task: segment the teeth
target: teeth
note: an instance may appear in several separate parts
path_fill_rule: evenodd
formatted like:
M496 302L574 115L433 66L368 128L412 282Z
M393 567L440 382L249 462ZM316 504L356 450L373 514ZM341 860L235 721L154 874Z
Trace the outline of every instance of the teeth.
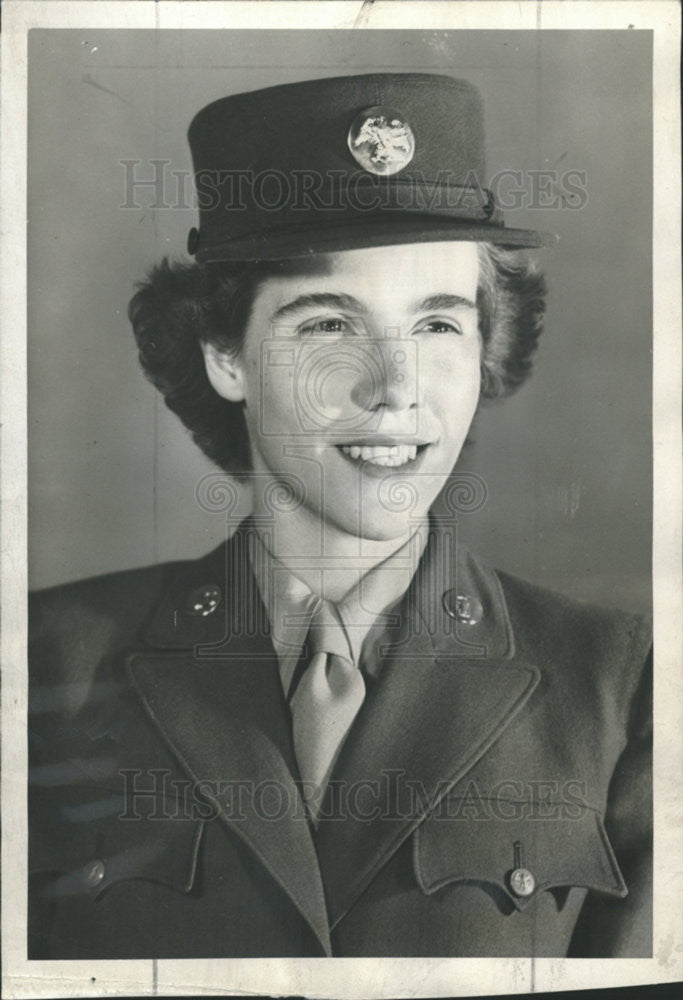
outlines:
M387 467L394 467L402 465L415 459L417 454L417 445L371 446L354 446L341 446L341 450L353 459Z

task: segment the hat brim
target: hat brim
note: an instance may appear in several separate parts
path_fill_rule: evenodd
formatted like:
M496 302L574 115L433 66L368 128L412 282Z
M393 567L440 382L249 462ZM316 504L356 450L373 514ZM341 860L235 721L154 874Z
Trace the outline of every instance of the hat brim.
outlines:
M313 254L414 243L457 241L490 242L503 248L516 249L532 249L555 245L559 239L555 234L531 230L510 228L500 225L415 215L411 213L400 217L345 220L316 229L306 225L298 229L291 228L256 233L230 240L210 239L207 245L199 248L195 258L200 262L279 260L307 257Z

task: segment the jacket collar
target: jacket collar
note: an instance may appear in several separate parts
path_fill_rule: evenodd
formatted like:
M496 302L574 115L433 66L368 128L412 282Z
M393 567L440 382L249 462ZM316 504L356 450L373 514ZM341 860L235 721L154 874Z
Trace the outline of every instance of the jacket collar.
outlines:
M449 788L464 776L511 722L538 683L538 669L513 659L514 639L502 588L495 572L482 565L457 543L456 526L432 521L426 552L404 602L400 618L382 652L384 664L341 751L323 807L315 842L301 810L289 721L267 619L248 561L246 528L242 526L228 543L198 562L180 567L154 616L146 637L149 648L130 657L129 672L152 720L195 781L228 774L231 783L247 781L253 789L266 780L274 781L293 810L275 822L247 795L245 816L234 816L234 805L224 795L215 798L220 815L249 845L313 927L325 952L330 953L329 930L341 919L381 867ZM346 795L345 822L335 820L338 791Z
M145 639L148 645L160 649L217 649L228 637L232 648L239 637L241 653L271 648L269 619L251 570L248 553L250 525L248 520L241 525L231 539L195 562L180 563L146 630ZM406 596L410 605L415 606L421 626L432 638L434 650L453 655L454 643L462 656L510 658L514 652L514 637L501 584L495 571L478 561L458 539L457 522L437 519L431 514L428 540L422 561ZM471 624L458 616L459 609L466 606L459 599L470 602Z

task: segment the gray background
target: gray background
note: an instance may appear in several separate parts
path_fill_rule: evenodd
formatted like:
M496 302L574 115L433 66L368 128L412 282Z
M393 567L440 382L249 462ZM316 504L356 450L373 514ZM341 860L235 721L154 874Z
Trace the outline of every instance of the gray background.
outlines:
M125 313L134 285L163 254L182 259L195 209L151 209L153 191L139 190L140 209L121 208L125 198L123 159L139 159L146 177L152 157L171 160L170 170L191 170L185 134L192 115L205 103L229 93L308 78L371 71L438 71L470 79L480 87L485 100L489 169L573 169L587 171L588 202L581 211L526 209L507 214L509 224L552 230L562 237L558 248L542 253L550 288L547 325L534 376L517 396L483 411L459 466L484 478L489 498L479 512L459 515L461 537L493 564L548 586L603 603L645 611L650 604L651 456L651 33L647 32L385 32L78 31L33 29L29 37L29 570L33 588L172 558L198 556L225 537L225 515L201 509L194 488L211 467L141 375Z

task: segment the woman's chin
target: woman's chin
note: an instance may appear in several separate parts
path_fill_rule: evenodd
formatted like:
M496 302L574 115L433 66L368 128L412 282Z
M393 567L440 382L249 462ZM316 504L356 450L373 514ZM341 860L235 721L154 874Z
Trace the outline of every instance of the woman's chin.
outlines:
M398 541L413 533L426 516L427 510L416 510L414 507L406 511L387 511L387 509L346 511L335 517L332 511L326 512L326 523L332 525L350 535L372 542L387 542L394 539Z

